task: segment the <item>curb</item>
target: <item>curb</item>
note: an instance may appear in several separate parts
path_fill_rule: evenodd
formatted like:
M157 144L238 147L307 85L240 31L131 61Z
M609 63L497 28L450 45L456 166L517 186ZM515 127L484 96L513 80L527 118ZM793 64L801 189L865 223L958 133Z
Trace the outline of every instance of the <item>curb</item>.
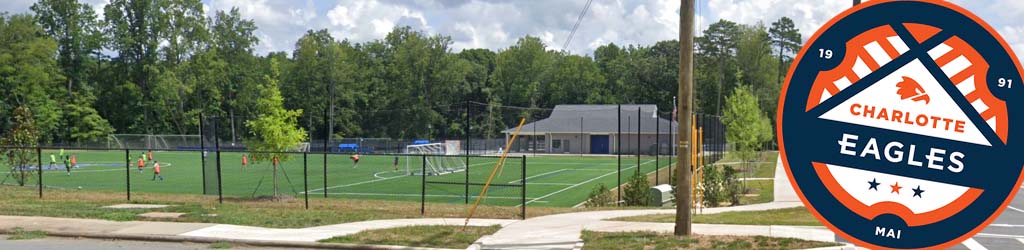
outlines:
M54 232L43 231L48 236L79 238L106 239L141 241L170 242L207 243L227 242L247 245L251 246L289 248L335 249L359 249L382 250L449 250L442 248L434 248L364 244L342 243L295 242L255 240L235 239L230 239L205 237L167 235L142 235L120 234L80 233ZM13 230L0 229L0 234L8 234L13 233Z

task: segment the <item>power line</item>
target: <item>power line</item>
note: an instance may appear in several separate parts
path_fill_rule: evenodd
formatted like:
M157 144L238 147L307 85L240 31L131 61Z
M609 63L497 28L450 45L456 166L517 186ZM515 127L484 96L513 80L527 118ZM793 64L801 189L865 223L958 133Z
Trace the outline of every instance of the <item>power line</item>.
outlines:
M566 51L567 47L573 38L578 28L584 17L588 11L590 6L591 6L593 0L588 0L581 12L571 31L564 44L563 45L562 51Z

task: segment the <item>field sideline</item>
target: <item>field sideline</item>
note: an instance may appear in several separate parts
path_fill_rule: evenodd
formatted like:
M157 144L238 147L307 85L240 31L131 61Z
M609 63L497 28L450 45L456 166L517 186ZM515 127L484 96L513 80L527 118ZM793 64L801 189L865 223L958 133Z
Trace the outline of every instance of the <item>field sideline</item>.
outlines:
M399 156L398 172L393 169L394 155L362 155L358 168L353 166L348 154L331 154L327 155L326 186L324 175L324 154L309 154L307 159L309 196L317 197L339 197L361 199L420 201L423 176L405 174L407 164L416 172L422 164L422 158L417 156ZM617 158L602 156L526 156L526 203L531 206L570 207L585 201L590 191L601 182L611 189L616 185ZM64 154L74 154L80 167L74 169L67 176L61 161L52 169L48 168L50 154L58 154L52 150L43 150L43 185L53 190L124 191L126 187L125 150L98 151L66 150ZM153 180L152 163L147 161L146 168L140 173L135 166L138 158L145 151L130 151L131 162L128 171L132 192L203 194L202 155L195 151L154 151L154 159L161 164L163 180ZM225 197L248 197L273 195L273 172L269 162L250 162L248 167L241 168L241 152L221 152L222 186ZM467 203L466 186L467 173L459 172L426 177L426 198L428 202ZM303 154L297 153L282 161L278 173L280 193L301 198L304 192L303 167ZM483 205L516 206L521 202L521 187L491 186ZM497 157L469 157L468 183L484 183L497 161ZM523 177L521 157L509 157L492 184L518 185ZM624 155L622 159L622 184L637 171L637 157ZM655 156L641 156L640 172L652 174L655 170ZM470 185L468 202L472 203L481 190L480 185ZM205 167L216 168L215 154L210 152ZM660 156L660 168L668 167L669 156ZM12 185L14 179L6 178L3 184ZM9 167L4 167L0 174L7 176ZM34 186L36 178L33 173L29 183ZM429 182L441 182L454 184L435 184ZM460 162L467 158L457 157Z

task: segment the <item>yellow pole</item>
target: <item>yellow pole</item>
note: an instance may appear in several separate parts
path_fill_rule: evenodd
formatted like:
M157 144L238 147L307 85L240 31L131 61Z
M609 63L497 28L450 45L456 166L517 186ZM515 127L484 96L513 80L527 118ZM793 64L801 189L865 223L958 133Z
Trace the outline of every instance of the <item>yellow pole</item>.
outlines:
M488 179L485 183L482 189L480 194L475 201L469 212L464 224L464 228L467 226L469 221L472 217L481 200L486 194L488 190L489 186L493 179L499 167L503 165L511 146L512 142L514 142L517 136L525 122L525 118L522 118L513 135L507 144L498 162L492 170Z

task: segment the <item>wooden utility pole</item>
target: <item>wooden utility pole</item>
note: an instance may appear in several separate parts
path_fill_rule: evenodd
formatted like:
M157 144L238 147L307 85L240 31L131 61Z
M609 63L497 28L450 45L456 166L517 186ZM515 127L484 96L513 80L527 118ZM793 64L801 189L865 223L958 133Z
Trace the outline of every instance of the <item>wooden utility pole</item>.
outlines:
M690 236L691 232L691 186L692 172L690 146L692 104L693 74L693 60L694 0L681 0L679 36L680 48L679 80L678 91L679 101L677 105L678 129L677 158L676 191L676 218L674 234L678 236Z

